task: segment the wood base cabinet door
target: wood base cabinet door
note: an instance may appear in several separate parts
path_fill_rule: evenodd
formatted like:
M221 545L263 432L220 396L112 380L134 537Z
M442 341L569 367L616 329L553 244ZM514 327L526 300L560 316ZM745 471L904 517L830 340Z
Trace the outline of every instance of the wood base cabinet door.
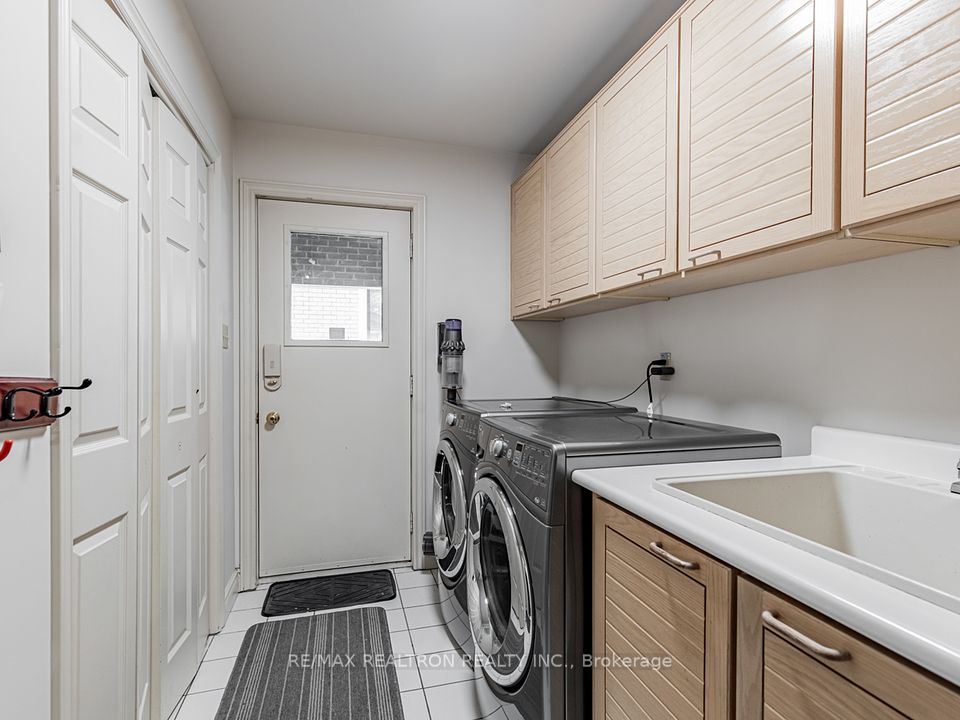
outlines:
M511 207L511 313L514 318L544 309L544 275L545 179L544 162L541 158L532 166L513 184Z
M821 235L837 229L836 144L838 43L837 38L837 0L693 0L680 17L679 266L681 270Z
M629 64L599 98L597 104L597 153L598 157L596 257L597 273L596 288L601 292L621 288L675 272L677 268L677 152L679 41L679 22L674 22Z
M843 221L845 225L868 221L960 197L960 43L960 0L922 0L911 2L869 2L865 0L844 0L843 131Z
M960 693L954 688L801 606L742 577L738 579L737 662L737 720L939 720L960 717Z
M732 628L733 571L712 558L599 498L594 499L594 623L593 720L661 720L724 720L731 718L733 645Z
M596 106L594 104L557 138L546 152L546 246L545 258L546 296L548 307L594 295L595 189Z

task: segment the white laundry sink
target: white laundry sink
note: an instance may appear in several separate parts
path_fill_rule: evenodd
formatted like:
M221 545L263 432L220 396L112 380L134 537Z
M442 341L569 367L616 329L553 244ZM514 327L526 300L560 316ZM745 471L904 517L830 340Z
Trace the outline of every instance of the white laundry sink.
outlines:
M869 576L952 611L960 613L960 495L950 495L941 484L861 467L841 466L779 473L658 478L657 489L765 534Z

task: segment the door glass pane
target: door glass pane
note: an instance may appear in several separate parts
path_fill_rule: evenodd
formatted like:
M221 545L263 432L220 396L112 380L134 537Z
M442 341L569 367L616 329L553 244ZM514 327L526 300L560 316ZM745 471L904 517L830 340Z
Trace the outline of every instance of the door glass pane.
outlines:
M453 474L445 455L443 460L440 483L442 493L441 497L444 527L449 538L456 540L456 514L454 506L453 489Z
M381 343L383 339L383 237L291 231L289 244L290 282L288 317L290 341L327 342L336 341Z
M485 593L487 598L493 632L498 644L502 644L505 638L511 609L511 587L510 566L506 542L500 518L492 504L488 500L484 506L480 521L480 560Z

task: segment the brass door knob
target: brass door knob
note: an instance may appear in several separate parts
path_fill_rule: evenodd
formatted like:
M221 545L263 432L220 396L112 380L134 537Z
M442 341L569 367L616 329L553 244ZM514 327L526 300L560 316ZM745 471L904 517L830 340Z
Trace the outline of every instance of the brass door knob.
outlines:
M280 422L280 414L274 411L270 412L266 415L266 424L269 426L274 426Z

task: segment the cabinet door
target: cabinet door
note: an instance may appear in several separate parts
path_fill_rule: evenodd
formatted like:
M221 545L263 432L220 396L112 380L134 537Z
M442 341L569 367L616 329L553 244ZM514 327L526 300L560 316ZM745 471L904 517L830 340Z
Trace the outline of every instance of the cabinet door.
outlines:
M544 238L545 180L544 163L542 158L528 170L514 185L512 191L511 230L511 290L512 314L515 318L544 308Z
M739 720L903 720L938 720L960 717L960 695L955 689L808 610L742 577L738 579L737 662L737 716Z
M712 558L600 499L594 498L594 655L599 660L594 672L594 719L659 718L722 720L730 717L732 690L732 571Z
M556 305L588 296L594 293L593 257L595 240L595 129L596 106L593 105L556 139L546 152L546 292L548 305Z
M596 285L598 291L612 290L677 271L677 152L679 36L679 22L675 22L656 40L632 61L603 93L597 102L598 166Z
M837 82L836 0L694 0L681 16L679 222L680 268L686 268L820 235L836 229L836 145Z
M864 0L844 1L843 133L843 223L852 224L960 197L960 44L960 0L929 0L875 3Z

